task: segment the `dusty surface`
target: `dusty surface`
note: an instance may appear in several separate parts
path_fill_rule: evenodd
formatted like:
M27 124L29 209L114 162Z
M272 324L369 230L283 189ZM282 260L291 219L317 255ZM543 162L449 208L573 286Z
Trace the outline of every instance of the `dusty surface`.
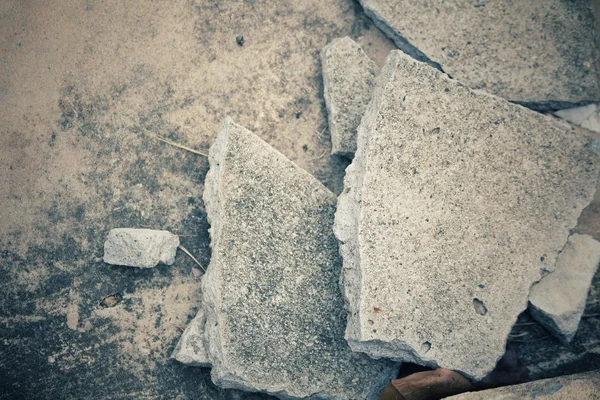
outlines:
M382 61L391 45L351 1L265 2L243 1L220 2L183 0L154 2L74 0L41 2L0 1L0 226L0 366L0 398L119 398L160 397L217 399L236 398L237 394L208 388L208 371L182 365L168 358L187 323L196 312L200 270L180 251L173 266L141 271L102 263L102 244L111 227L162 228L183 236L180 242L206 266L208 262L208 226L201 199L207 159L158 142L147 134L152 132L201 150L209 147L225 114L236 118L335 191L339 191L344 165L327 157L330 150L322 91L319 52L331 39L349 34L376 60ZM240 34L246 38L242 47L235 40ZM182 293L176 285L193 285Z
M335 191L340 192L344 166L326 157L330 149L320 75L319 51L333 38L350 35L380 67L393 45L378 31L355 3L349 0L286 2L183 0L148 2L139 1L55 0L44 2L5 0L0 2L0 280L0 398L104 398L257 399L265 396L218 390L211 386L208 370L184 366L168 358L184 328L197 310L200 270L179 251L174 266L142 271L102 264L102 243L111 228L125 226L167 229L183 236L181 242L206 266L209 255L208 226L201 199L208 160L155 141L144 134L143 128L200 149L208 149L224 115L233 116ZM516 327L516 335L531 327L531 334L509 343L518 350L536 378L600 366L600 319L584 317L571 347L564 347L537 326ZM600 194L582 217L579 229L600 239ZM600 313L600 278L596 276L586 313ZM235 40L240 34L245 37L243 48Z
M473 91L424 63L416 61L400 51L393 51L381 71L373 97L359 127L357 152L346 172L343 192L339 198L334 228L344 260L342 279L349 312L346 336L352 348L374 356L457 370L474 379L484 379L504 353L506 339L517 317L526 307L531 285L541 278L541 270L551 268L583 209L593 199L600 163L592 138L548 117L480 91Z

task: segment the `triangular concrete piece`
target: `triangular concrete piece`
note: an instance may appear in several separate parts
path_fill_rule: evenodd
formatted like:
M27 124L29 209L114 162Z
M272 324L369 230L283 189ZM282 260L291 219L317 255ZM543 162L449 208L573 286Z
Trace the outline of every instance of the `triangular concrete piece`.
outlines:
M194 319L188 324L171 356L174 359L182 363L193 366L206 367L210 367L211 366L206 349L204 335L204 331L206 320L203 308L201 307L198 311Z
M598 172L597 144L589 137L566 124L483 92L471 90L437 70L398 51L392 51L379 77L373 97L359 128L357 153L346 174L343 193L339 197L334 229L344 258L342 281L349 310L346 338L354 350L365 352L374 357L386 357L457 370L475 379L484 378L504 352L507 337L517 317L526 308L530 286L541 278L541 269L550 269L582 210L592 199Z
M592 237L587 235L574 234L569 239L563 250L558 256L555 269L532 287L529 299L529 309L532 316L536 320L564 343L569 343L575 335L585 308L586 302L592 281L600 261L600 243Z
M374 360L363 354L352 352L344 338L346 312L339 284L341 265L337 243L332 231L336 197L313 177L252 133L227 118L210 151L210 170L206 178L204 200L210 225L212 256L202 287L206 317L205 334L213 381L221 387L269 393L284 399L375 399L397 371L398 364L382 360Z
M512 101L531 103L538 108L559 109L571 104L600 100L600 51L597 34L598 26L590 0L567 1L561 0L542 0L515 2L511 0L478 1L446 1L432 2L407 0L359 0L368 16L404 51L423 61L428 59L449 74L472 88L479 88Z
M367 56L359 45L349 37L334 39L322 50L321 57L324 88L324 94L328 115L328 121L332 144L332 154L349 157L353 156L356 149L356 137L358 125L371 98L375 83L377 68L376 64Z

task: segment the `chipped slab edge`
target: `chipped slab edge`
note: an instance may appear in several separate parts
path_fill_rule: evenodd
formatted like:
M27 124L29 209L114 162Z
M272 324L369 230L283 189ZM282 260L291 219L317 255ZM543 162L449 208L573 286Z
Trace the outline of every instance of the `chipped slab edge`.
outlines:
M568 345L574 337L585 309L586 301L592 281L600 261L600 243L589 235L575 234L569 237L568 242L563 250L557 259L555 270L551 272L539 282L533 285L530 293L528 309L532 317L564 344ZM578 304L578 308L567 313L556 315L543 308L543 304L539 304L536 300L536 296L544 296L535 290L542 290L538 284L544 283L544 279L550 276L559 268L568 269L570 265L562 264L564 262L568 262L570 257L577 254L577 247L586 245L594 248L594 253L590 256L595 266L594 272L589 274L589 279L585 293L586 294L581 296L582 301ZM564 251L569 251L572 253L565 256ZM568 257L564 261L561 257L561 255Z

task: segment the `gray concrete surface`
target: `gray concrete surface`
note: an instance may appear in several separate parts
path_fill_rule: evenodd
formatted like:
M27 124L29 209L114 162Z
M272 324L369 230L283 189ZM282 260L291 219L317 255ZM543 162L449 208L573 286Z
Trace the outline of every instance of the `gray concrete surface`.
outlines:
M509 0L487 2L461 1L429 3L406 0L360 0L366 12L383 31L394 40L399 48L421 60L440 66L445 72L474 89L482 89L509 100L521 102L540 109L560 109L572 104L600 100L600 50L597 33L598 26L590 0L579 1L547 0L527 2L516 2Z
M448 397L448 400L548 400L595 400L599 398L600 394L600 371L594 371L582 374L564 376L548 379L530 382L525 384L509 386L477 392L470 392Z
M134 267L145 268L152 268L160 263L170 265L174 263L177 250L180 243L178 236L163 230L138 229L130 228L115 228L110 231L104 245L104 250L103 261L108 264Z
M213 382L223 387L270 393L284 399L355 399L376 400L383 389L397 373L398 365L387 360L374 360L363 354L352 352L344 338L346 316L342 294L338 285L341 263L337 243L331 229L335 208L335 195L314 178L249 131L227 117L210 151L210 170L206 176L204 199L211 227L211 261L203 282L203 307L206 315L205 338L212 369Z
M367 56L359 45L349 37L334 39L322 50L321 55L325 103L326 103L332 146L331 154L341 156L352 157L356 149L356 137L359 124L373 92L377 70L376 64Z
M399 51L393 51L378 79L374 95L359 128L357 154L347 171L335 218L335 233L340 241L344 264L342 278L349 314L346 337L354 351L363 351L375 357L387 357L458 370L475 379L480 379L490 372L504 352L507 337L517 317L526 307L530 286L541 277L539 270L553 266L580 214L593 198L598 172L598 155L593 152L596 141L566 124L480 91L473 91L424 63L418 62Z
M571 342L576 333L585 308L586 302L592 281L600 261L600 242L587 235L573 234L569 239L564 248L558 256L554 270L547 275L539 282L532 287L529 299L529 310L531 315L547 329L565 343Z

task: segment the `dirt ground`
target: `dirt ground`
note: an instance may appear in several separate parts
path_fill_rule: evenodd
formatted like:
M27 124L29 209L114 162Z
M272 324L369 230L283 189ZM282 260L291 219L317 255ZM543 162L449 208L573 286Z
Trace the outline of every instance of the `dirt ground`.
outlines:
M207 266L209 258L208 225L201 198L208 165L206 158L164 144L151 137L155 133L199 150L208 150L222 119L228 115L257 134L339 194L344 171L348 161L330 157L330 139L327 129L319 56L320 49L333 38L348 35L357 40L380 66L393 45L364 15L359 5L353 0L260 1L178 0L141 1L93 0L1 0L0 5L0 267L0 399L159 398L196 399L258 399L266 396L219 390L210 383L209 370L183 366L168 358L187 322L196 314L201 270L181 252L173 266L142 270L103 264L102 247L108 231L116 227L145 227L168 230L181 235L182 244ZM546 335L537 325L521 325L510 344L530 370L529 379L600 367L600 318L586 318L574 344L568 349ZM600 195L586 211L578 229L600 237ZM586 314L600 313L600 277L596 278Z

